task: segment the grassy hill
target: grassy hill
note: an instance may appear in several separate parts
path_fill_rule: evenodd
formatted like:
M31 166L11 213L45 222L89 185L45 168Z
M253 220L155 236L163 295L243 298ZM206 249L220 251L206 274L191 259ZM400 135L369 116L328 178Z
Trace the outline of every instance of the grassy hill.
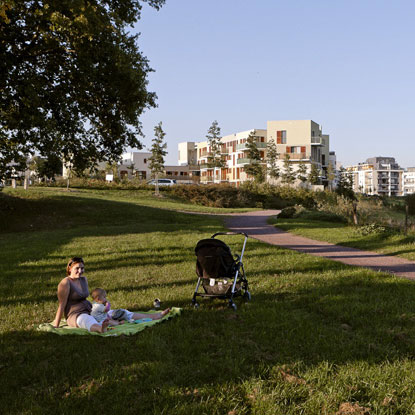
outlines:
M244 262L252 293L252 302L239 302L236 314L220 301L202 302L199 311L189 305L196 284L194 248L198 240L224 229L221 217L188 214L166 209L192 210L191 205L168 199L154 199L146 192L85 191L69 192L45 189L7 190L0 195L0 329L1 411L6 414L64 414L102 412L130 414L377 414L412 414L415 383L415 285L409 281L274 247L249 239ZM40 323L53 320L57 305L56 286L64 276L66 261L73 255L83 255L90 287L104 287L113 306L139 310L150 310L153 298L160 297L164 306L183 307L182 316L144 331L135 336L106 338L59 336L34 330ZM242 240L229 237L226 241L235 253L240 252Z

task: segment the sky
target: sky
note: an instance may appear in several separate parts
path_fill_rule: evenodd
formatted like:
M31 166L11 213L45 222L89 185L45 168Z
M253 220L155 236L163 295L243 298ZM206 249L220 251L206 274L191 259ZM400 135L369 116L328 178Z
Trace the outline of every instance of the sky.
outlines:
M322 126L323 134L330 134L330 150L336 152L337 160L345 166L360 163L373 156L392 156L403 167L415 167L415 2L407 0L292 0L288 1L270 0L168 0L158 12L144 3L141 19L130 32L140 34L137 44L155 71L149 75L148 90L156 92L158 108L146 110L141 119L145 136L142 143L150 148L155 126L161 121L168 146L167 164L178 164L178 142L204 140L212 121L217 120L223 136L251 129L266 129L267 120L298 120L311 119Z

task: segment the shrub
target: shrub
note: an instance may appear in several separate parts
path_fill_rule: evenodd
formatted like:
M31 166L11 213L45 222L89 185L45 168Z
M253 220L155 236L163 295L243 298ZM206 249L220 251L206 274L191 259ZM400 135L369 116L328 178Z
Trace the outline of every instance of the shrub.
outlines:
M297 212L297 217L299 217L310 220L322 221L338 223L347 223L347 218L341 215L337 214L333 212L320 211L316 210L304 210Z
M293 218L296 214L296 209L294 206L290 206L283 209L281 211L277 216L279 218Z
M356 228L356 233L363 236L375 234L389 234L394 232L395 231L391 228L374 223L369 224L365 225Z

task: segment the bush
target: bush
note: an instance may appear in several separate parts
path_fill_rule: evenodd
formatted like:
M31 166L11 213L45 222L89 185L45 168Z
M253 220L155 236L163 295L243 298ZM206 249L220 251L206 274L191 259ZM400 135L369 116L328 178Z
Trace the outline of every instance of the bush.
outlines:
M277 216L277 218L293 218L296 214L296 209L294 206L290 206L283 209L281 211Z
M320 211L316 210L304 210L297 213L297 217L303 218L309 220L324 221L328 222L341 223L347 223L347 218L341 215L337 214L333 212Z
M376 234L390 234L394 232L395 231L391 228L374 223L373 223L361 226L356 229L356 233L357 233L364 236Z

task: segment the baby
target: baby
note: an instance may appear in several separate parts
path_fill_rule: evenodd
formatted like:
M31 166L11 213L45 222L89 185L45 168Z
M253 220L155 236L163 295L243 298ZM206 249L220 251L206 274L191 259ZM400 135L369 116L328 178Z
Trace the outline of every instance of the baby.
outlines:
M128 310L122 309L111 310L111 303L106 299L107 294L105 290L101 288L96 288L91 293L93 300L91 314L97 321L99 324L105 320L109 320L109 324L112 326L116 326L125 322L123 321L133 321L144 318L148 318L152 320L160 319L170 312L169 308L159 313L149 314L135 313Z

